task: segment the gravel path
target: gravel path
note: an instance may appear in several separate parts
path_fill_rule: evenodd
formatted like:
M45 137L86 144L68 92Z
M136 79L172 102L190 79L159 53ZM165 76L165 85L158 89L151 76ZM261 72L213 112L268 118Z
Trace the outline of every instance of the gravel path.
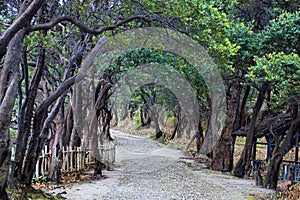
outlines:
M262 194L271 194L275 192L254 186L254 182L250 180L238 179L234 177L203 169L201 170L194 170L182 162L189 162L191 161L179 159L184 156L180 151L164 148L150 139L126 134L118 131L113 131L113 135L118 142L116 158L116 163L118 167L111 171L104 171L103 174L109 178L103 180L93 181L86 183L79 183L68 189L55 189L50 192L55 193L67 192L61 196L68 198L81 200L86 199L117 200L121 199L140 200L147 200L156 199L166 200L189 199L193 200L204 199L231 199L235 200L242 199L249 199L250 195L256 197Z

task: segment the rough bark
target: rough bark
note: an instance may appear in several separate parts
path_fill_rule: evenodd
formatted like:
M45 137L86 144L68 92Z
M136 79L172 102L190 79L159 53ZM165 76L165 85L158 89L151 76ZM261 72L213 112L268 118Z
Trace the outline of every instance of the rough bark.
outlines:
M18 179L22 181L23 160L26 150L28 141L30 137L31 128L32 124L32 118L34 114L34 107L37 94L38 87L45 67L45 50L40 46L38 51L39 53L39 57L37 65L37 69L31 82L31 84L28 91L26 95L26 99L23 105L22 106L20 114L19 129L19 133L17 138L16 159L16 167L18 171L17 174L19 175Z
M13 31L9 34L10 30L5 32L0 39L0 57L2 58L5 53L6 52L3 68L1 73L0 86L0 140L0 166L1 170L0 189L0 193L4 194L4 199L6 194L5 190L7 181L7 164L9 152L9 127L12 114L13 107L16 99L18 89L19 73L19 66L21 62L22 43L25 33L24 29L21 27L14 26L18 27ZM25 1L20 9L19 16L16 20L20 19L25 16L26 20L22 22L25 26L31 18L31 14L24 15L26 12L30 2L29 1ZM7 46L7 53L6 51Z
M234 130L234 126L236 119L238 108L240 96L240 89L241 87L239 82L238 79L234 79L231 88L231 95L229 105L229 107L226 120L225 125L222 131L221 136L217 144L214 148L213 153L213 157L211 167L212 169L220 171L228 171L228 172L232 171L233 165L231 157L232 139L231 135Z

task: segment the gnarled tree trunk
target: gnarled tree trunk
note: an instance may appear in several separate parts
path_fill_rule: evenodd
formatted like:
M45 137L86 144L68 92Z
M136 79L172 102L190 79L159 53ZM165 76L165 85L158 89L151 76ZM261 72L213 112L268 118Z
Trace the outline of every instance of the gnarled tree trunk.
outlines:
M231 95L227 117L224 128L223 129L221 135L221 137L214 148L213 153L213 157L211 167L212 169L220 171L225 171L229 172L232 171L233 165L233 159L231 159L231 157L232 139L231 134L234 130L234 126L237 115L238 108L240 97L241 87L238 79L234 79L231 88Z

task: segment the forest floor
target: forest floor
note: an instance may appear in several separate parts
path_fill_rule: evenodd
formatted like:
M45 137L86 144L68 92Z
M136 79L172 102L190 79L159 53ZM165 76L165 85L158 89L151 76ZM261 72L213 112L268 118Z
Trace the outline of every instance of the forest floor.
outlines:
M232 199L236 200L241 199L271 199L276 191L256 187L254 180L240 179L232 176L209 170L205 166L205 164L197 162L193 159L187 156L181 151L168 148L157 142L146 137L136 136L124 133L120 131L112 131L112 135L116 139L117 143L116 161L112 171L103 170L103 174L106 178L99 180L91 180L75 183L68 187L62 187L46 191L54 195L59 194L68 199L99 199L103 200L116 199L161 199L165 200L170 199Z

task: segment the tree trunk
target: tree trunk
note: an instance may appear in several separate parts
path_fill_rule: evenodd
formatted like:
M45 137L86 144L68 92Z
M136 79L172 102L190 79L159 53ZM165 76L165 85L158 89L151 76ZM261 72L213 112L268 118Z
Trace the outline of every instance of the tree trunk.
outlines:
M162 132L160 128L159 121L159 111L157 110L157 106L156 108L154 103L151 103L152 107L150 107L149 112L150 117L153 122L154 122L155 130L155 138L158 139L161 137L162 137Z
M155 129L156 135L156 139L158 139L162 137L162 132L160 128L159 121L158 123L158 118L156 118L154 119Z
M177 132L178 132L180 124L180 120L179 122L180 118L180 114L179 112L177 116L175 115L177 120L176 123L175 127L172 134L170 138L170 140L173 140L175 137Z
M74 128L74 124L73 124L74 122L73 109L71 105L70 101L69 101L67 109L67 113L65 119L65 130L63 134L62 142L62 146L69 146L70 144L71 137L73 128Z
M263 84L263 85L260 90L255 104L253 110L252 118L249 130L248 129L245 145L241 156L233 173L235 176L240 177L244 177L245 175L249 176L251 171L251 165L250 161L252 153L252 148L254 140L255 132L255 127L259 112L263 104L265 96L265 94L268 88L268 84Z
M246 121L246 110L247 100L250 93L250 88L251 90L250 86L247 86L245 90L244 96L242 101L241 106L239 117L239 121L237 129L240 128L245 125Z
M95 158L95 162L94 175L101 175L102 177L102 171L105 167L105 164L109 167L108 165L109 163L103 163L102 158L99 152L100 147L98 146L99 144L98 140L100 140L100 145L102 145L104 140L112 140L111 136L110 135L110 122L112 118L111 112L108 108L108 106L107 101L110 95L109 96L109 91L112 86L113 85L109 82L105 82L107 83L99 83L96 89L96 92L95 97L96 95L95 110L96 116L91 116L92 121L89 129L90 131L94 130L94 134L93 132L91 132L91 136L93 147L95 148L92 153L93 153L93 157ZM100 133L98 130L97 132L99 125L100 127Z
M45 50L40 46L38 51L39 55L39 57L37 65L37 69L35 73L28 91L26 95L26 99L21 109L20 114L19 129L19 133L17 138L16 159L16 169L18 170L17 174L19 175L18 180L22 180L24 178L22 177L23 171L22 173L23 167L23 158L24 158L27 147L28 141L30 137L30 134L32 126L32 118L34 114L34 107L37 94L38 87L44 70L45 64Z
M42 102L36 111L33 120L32 130L32 134L28 143L28 148L27 153L23 159L23 163L22 172L19 176L21 176L19 180L20 180L26 185L30 185L35 169L35 167L38 157L46 144L47 146L51 138L48 138L48 134L49 128L51 124L55 118L65 100L68 91L67 89L72 86L75 82L75 78L74 74L75 68L74 66L80 65L83 56L79 53L74 55L65 70L64 77L63 76L64 81L55 91ZM44 50L41 46L39 68L41 72L37 72L35 75L40 78L36 78L37 81L32 84L35 87L37 87L40 81L43 71L45 59ZM48 116L48 109L56 100L56 104L53 107L51 111ZM58 143L61 144L61 138L60 136ZM35 98L36 94L31 98ZM28 119L30 123L32 119ZM61 146L57 148L61 150Z
M198 132L196 136L196 149L198 156L200 153L200 149L201 149L204 138L202 125L201 121L202 123L201 114L199 117L198 128Z
M141 125L142 127L149 126L150 126L151 122L151 118L149 116L148 112L149 112L146 105L144 104L140 109L140 115Z
M5 134L2 130L1 133L0 138L1 142L0 151L0 189L0 196L4 199L8 199L6 191L8 174L9 156L9 131L7 128Z
M64 133L62 132L66 131L64 129L65 120L64 115L64 99L63 101L59 107L60 107L55 122L55 135L51 143L52 143L49 148L50 148L52 153L51 158L50 169L48 173L48 180L54 181L58 183L60 182L60 176L58 176L59 173L57 172L61 170L58 165L62 150L63 146L62 145L62 137Z
M284 156L289 152L293 145L292 142L293 142L294 134L299 127L300 125L300 109L298 112L297 110L297 115L292 122L287 134L282 144L275 153L274 151L272 157L273 158L271 158L267 169L266 180L264 185L266 188L275 189L277 188L278 178L280 167L281 164ZM299 104L298 107L296 106L298 110Z
M13 107L16 99L18 89L19 75L19 70L18 68L21 62L21 55L23 44L23 40L25 35L25 31L23 27L26 26L40 6L42 1L33 9L31 4L28 10L27 9L29 5L32 1L24 1L19 12L19 15L16 19L12 26L8 28L6 32L2 35L1 40L1 46L4 44L3 48L1 48L1 53L0 58L4 55L7 45L7 50L1 75L0 86L0 103L1 101L0 110L0 166L1 171L0 182L0 192L3 199L8 198L5 191L7 183L7 171L9 155L9 127L12 114ZM15 32L5 40L2 40L7 32L9 34ZM12 165L12 170L14 170L15 163L11 163ZM28 11L26 15L23 15L24 11ZM13 185L13 180L9 180L11 181L11 185ZM14 28L14 31L10 30ZM39 1L35 1L35 3ZM22 23L18 22L22 21Z
M211 167L212 169L220 171L225 171L229 172L232 171L233 165L233 159L230 159L231 156L232 140L231 134L234 130L234 126L236 119L238 108L240 97L240 93L241 87L238 79L234 79L231 88L231 95L227 117L224 128L223 128L220 139L219 140L213 151L213 157Z
M0 193L3 194L3 198L7 198L5 190L7 185L8 166L9 152L9 127L12 115L13 107L15 103L16 98L18 89L19 75L19 66L21 62L21 54L23 45L23 41L25 33L24 29L20 27L15 26L16 24L15 22L14 25L17 30L9 39L2 40L9 29L3 34L0 40L1 46L3 43L1 42L7 43L1 49L1 53L0 57L2 57L7 49L6 55L4 61L3 68L1 72L0 87L0 146L0 168L1 172L0 181ZM22 4L17 21L27 8L31 2L27 1ZM29 22L32 14L28 13L28 21L24 22L25 25Z
M23 173L21 175L22 178L21 181L23 183L27 186L31 185L32 178L34 173L35 167L37 160L38 154L36 154L39 144L40 139L39 136L42 130L42 123L43 125L46 119L47 115L47 114L45 110L39 110L34 117L33 124L33 129L32 134L30 140L28 144L28 149L27 153L24 158L23 171L22 169Z

